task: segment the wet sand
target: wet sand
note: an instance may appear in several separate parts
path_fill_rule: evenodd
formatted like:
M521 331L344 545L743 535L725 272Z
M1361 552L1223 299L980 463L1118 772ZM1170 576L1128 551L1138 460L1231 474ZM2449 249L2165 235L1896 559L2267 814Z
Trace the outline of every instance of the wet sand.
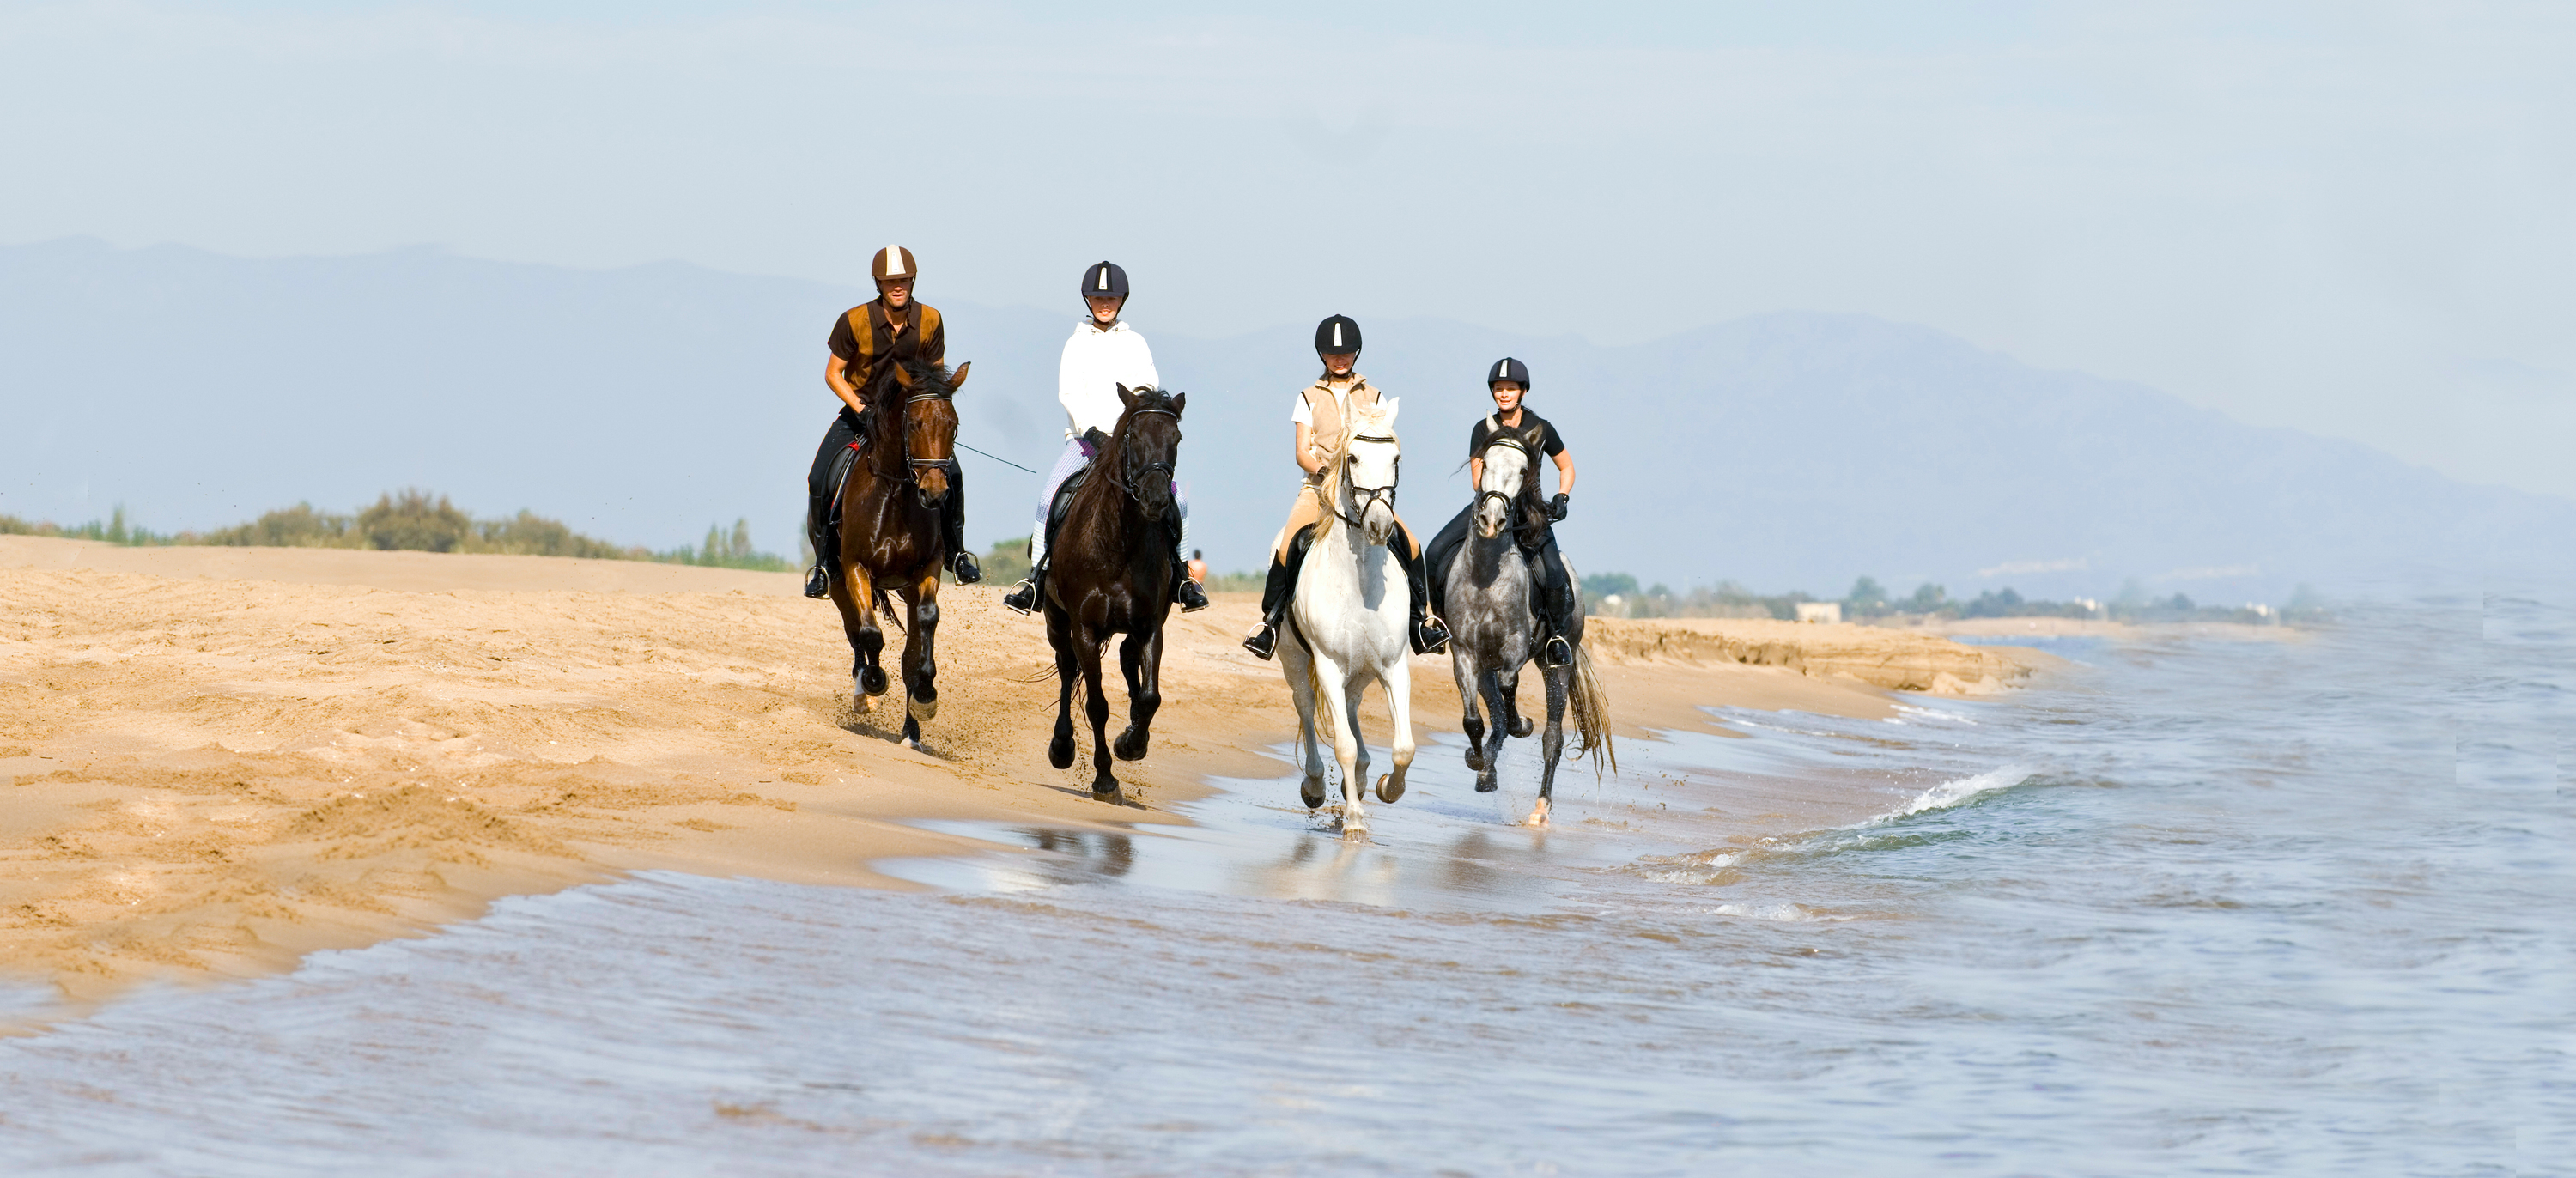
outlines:
M311 950L368 944L481 914L490 901L649 869L886 887L914 886L871 869L872 860L990 848L910 823L922 819L1079 827L1183 821L1170 807L1205 794L1210 776L1274 777L1294 719L1277 670L1236 647L1256 608L1250 595L1228 595L1169 630L1163 708L1150 757L1118 768L1139 805L1111 810L1089 797L1088 738L1072 771L1045 765L1056 690L1040 624L1000 609L992 587L943 593L941 708L919 753L893 741L899 710L854 713L848 704L847 649L830 605L801 599L795 576L600 560L288 549L130 548L63 540L0 536L0 928L0 964L17 980L51 986L72 1009L148 980L184 982L285 970ZM2048 658L1900 631L1764 622L1595 620L1591 640L1625 737L1678 728L1723 732L1704 705L1872 718L1893 715L1903 689L1989 694L2024 678ZM1824 780L1784 791L1745 831L1865 813L1883 799ZM1414 716L1423 730L1455 730L1459 707L1444 655L1414 661ZM1373 699L1363 732L1382 740L1386 713Z

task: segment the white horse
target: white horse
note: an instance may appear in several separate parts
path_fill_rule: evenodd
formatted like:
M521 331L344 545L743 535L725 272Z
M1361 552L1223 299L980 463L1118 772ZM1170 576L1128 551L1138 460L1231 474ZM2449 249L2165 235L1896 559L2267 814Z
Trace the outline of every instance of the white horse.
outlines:
M1416 750L1409 713L1409 597L1403 567L1388 545L1398 523L1393 509L1400 447L1393 430L1398 404L1391 399L1375 406L1353 408L1341 449L1326 461L1320 492L1330 509L1317 524L1299 575L1280 652L1281 665L1300 714L1301 799L1313 810L1325 802L1324 773L1316 720L1317 702L1322 703L1341 777L1344 839L1365 839L1364 781L1369 758L1357 724L1362 693L1372 679L1382 686L1393 718L1392 771L1377 782L1378 800L1391 805L1403 795L1405 776Z

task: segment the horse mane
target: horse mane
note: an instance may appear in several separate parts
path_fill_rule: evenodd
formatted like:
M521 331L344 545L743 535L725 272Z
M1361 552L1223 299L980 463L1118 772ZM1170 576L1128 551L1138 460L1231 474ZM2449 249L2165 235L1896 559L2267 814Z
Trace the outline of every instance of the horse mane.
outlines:
M1310 542L1320 542L1329 536L1340 517L1338 495L1352 446L1360 434L1370 429L1387 430L1386 436L1396 436L1386 426L1387 414L1382 404L1351 408L1345 415L1342 439L1335 451L1324 460L1322 469L1324 477L1318 485L1324 511L1315 528Z

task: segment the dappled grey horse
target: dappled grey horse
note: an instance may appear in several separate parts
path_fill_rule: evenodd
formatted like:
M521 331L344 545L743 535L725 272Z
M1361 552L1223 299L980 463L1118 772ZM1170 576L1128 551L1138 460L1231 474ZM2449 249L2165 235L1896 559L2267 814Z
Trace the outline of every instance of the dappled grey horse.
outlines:
M1541 440L1536 425L1524 431L1504 429L1493 434L1481 454L1482 470L1467 537L1445 570L1445 595L1439 606L1453 633L1450 647L1468 741L1466 764L1477 773L1476 791L1496 791L1496 764L1506 736L1526 737L1534 725L1517 711L1516 693L1520 671L1535 655L1539 637L1533 602L1538 585L1519 540L1549 525L1535 457ZM1609 742L1607 703L1583 646L1585 620L1578 610L1565 637L1577 653L1573 666L1541 669L1548 717L1542 743L1544 767L1538 799L1525 825L1547 825L1554 779L1563 751L1562 722L1570 703L1581 741L1576 754L1616 759ZM1486 736L1488 716L1494 725L1490 742Z

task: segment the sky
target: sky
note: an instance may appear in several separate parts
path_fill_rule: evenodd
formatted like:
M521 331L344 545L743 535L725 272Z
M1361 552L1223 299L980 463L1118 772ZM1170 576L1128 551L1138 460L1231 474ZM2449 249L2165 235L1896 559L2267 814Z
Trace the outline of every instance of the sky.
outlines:
M1213 338L1322 317L1423 315L1620 345L1772 310L1859 312L1935 327L2039 365L2143 382L2246 421L2353 439L2466 480L2576 497L2576 57L2576 7L2539 4L1702 3L1677 6L1323 3L1235 8L1185 4L163 3L131 1L0 7L0 243L89 235L127 246L172 242L252 257L362 253L427 243L473 257L604 268L678 259L723 270L852 282L891 240L920 254L925 299L1066 309L1084 264L1114 257L1138 285L1130 317L1147 328ZM387 324L387 353L425 345Z

